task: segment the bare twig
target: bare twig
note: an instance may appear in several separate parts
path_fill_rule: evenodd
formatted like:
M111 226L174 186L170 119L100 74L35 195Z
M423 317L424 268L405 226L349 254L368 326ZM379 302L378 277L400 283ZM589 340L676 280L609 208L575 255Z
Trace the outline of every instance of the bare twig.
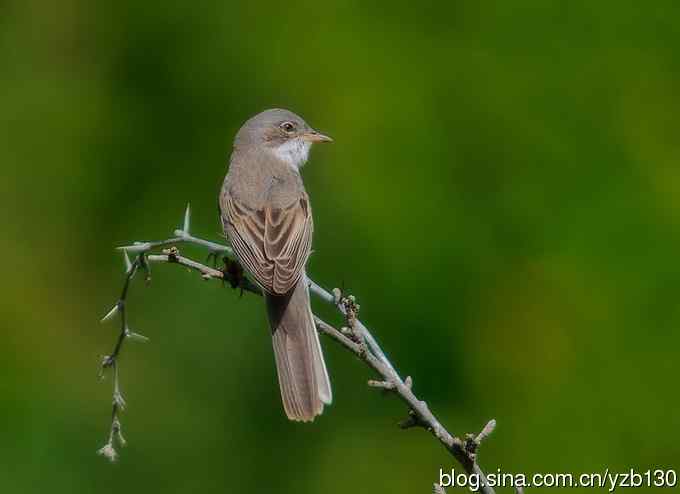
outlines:
M413 383L411 378L402 379L367 328L357 317L360 308L353 295L345 295L337 288L331 294L308 278L310 291L324 301L335 306L344 317L346 326L339 330L314 315L317 331L328 336L361 359L380 376L380 380L369 380L369 386L394 394L405 404L408 410L408 417L399 425L403 428L420 427L431 433L456 459L467 473L479 476L480 491L487 494L495 493L493 488L487 485L486 479L476 460L478 446L494 429L495 421L491 420L478 435L467 435L465 441L451 434L438 420L425 402L416 397L412 390ZM123 341L132 334L127 327L125 303L130 281L140 267L149 273L149 263L175 263L199 272L205 280L220 279L243 291L261 295L259 288L230 263L235 263L232 250L227 246L195 237L190 232L190 210L187 206L182 230L174 230L174 237L165 240L150 242L139 242L120 248L125 254L127 270L122 295L114 308L103 320L108 320L118 311L121 316L121 332L112 353L103 359L102 370L113 366L114 374L114 397L112 423L108 442L98 452L114 461L117 455L113 443L124 444L120 431L120 422L118 416L124 405L119 387L117 362ZM195 244L207 249L212 256L223 255L226 264L223 270L216 269L180 255L176 247L164 250L159 254L150 254L152 250L176 245L182 243ZM137 254L135 260L130 262L126 253Z

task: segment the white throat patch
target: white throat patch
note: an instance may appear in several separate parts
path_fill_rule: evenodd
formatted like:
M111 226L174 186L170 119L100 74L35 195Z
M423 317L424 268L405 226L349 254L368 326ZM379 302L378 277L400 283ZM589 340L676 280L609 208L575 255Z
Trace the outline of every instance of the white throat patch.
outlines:
M279 159L289 164L293 169L297 170L304 165L308 158L311 143L300 138L296 138L288 141L272 150L275 156Z

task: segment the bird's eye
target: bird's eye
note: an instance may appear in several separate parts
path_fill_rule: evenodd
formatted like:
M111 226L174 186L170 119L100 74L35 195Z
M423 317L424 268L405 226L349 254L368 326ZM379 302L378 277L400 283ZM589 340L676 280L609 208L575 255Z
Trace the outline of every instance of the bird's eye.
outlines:
M283 122L280 126L285 132L291 132L295 129L295 125L291 122L285 121L287 122Z

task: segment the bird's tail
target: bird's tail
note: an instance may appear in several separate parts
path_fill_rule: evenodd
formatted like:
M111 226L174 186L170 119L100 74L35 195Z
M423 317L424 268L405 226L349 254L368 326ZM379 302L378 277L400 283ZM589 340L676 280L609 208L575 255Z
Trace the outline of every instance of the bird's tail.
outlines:
M265 295L266 303L272 333L273 345L282 399L286 414L290 420L301 421L311 421L323 411L324 404L330 404L332 400L331 387L311 309L306 278L304 274L294 289L286 296Z

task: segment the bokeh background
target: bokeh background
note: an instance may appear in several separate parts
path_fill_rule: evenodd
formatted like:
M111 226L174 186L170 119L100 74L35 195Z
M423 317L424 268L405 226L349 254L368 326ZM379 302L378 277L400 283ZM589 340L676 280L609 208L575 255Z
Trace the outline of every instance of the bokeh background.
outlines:
M572 472L680 467L679 364L680 322L680 91L680 6L675 2L488 2L180 2L7 0L0 5L0 179L2 282L0 289L0 492L9 493L428 492L440 469L454 467L452 460L426 433L395 428L406 412L398 401L366 388L371 374L358 360L324 339L336 402L314 425L290 424L283 416L261 300L220 287L174 266L157 266L150 288L137 279L129 303L132 328L152 338L147 345L128 345L121 360L121 379L128 406L122 418L128 445L114 466L94 453L105 441L109 424L111 380L97 381L98 362L114 343L117 325L97 322L119 295L124 263L114 247L131 241L164 238L179 225L186 202L192 202L194 233L220 240L216 201L234 134L244 120L267 107L289 107L336 140L334 145L315 148L304 175L314 206L316 228L310 274L325 287L346 286L362 303L362 316L404 375L413 375L416 390L455 434L478 431L490 417L498 419L497 431L482 448L481 463L489 471Z

